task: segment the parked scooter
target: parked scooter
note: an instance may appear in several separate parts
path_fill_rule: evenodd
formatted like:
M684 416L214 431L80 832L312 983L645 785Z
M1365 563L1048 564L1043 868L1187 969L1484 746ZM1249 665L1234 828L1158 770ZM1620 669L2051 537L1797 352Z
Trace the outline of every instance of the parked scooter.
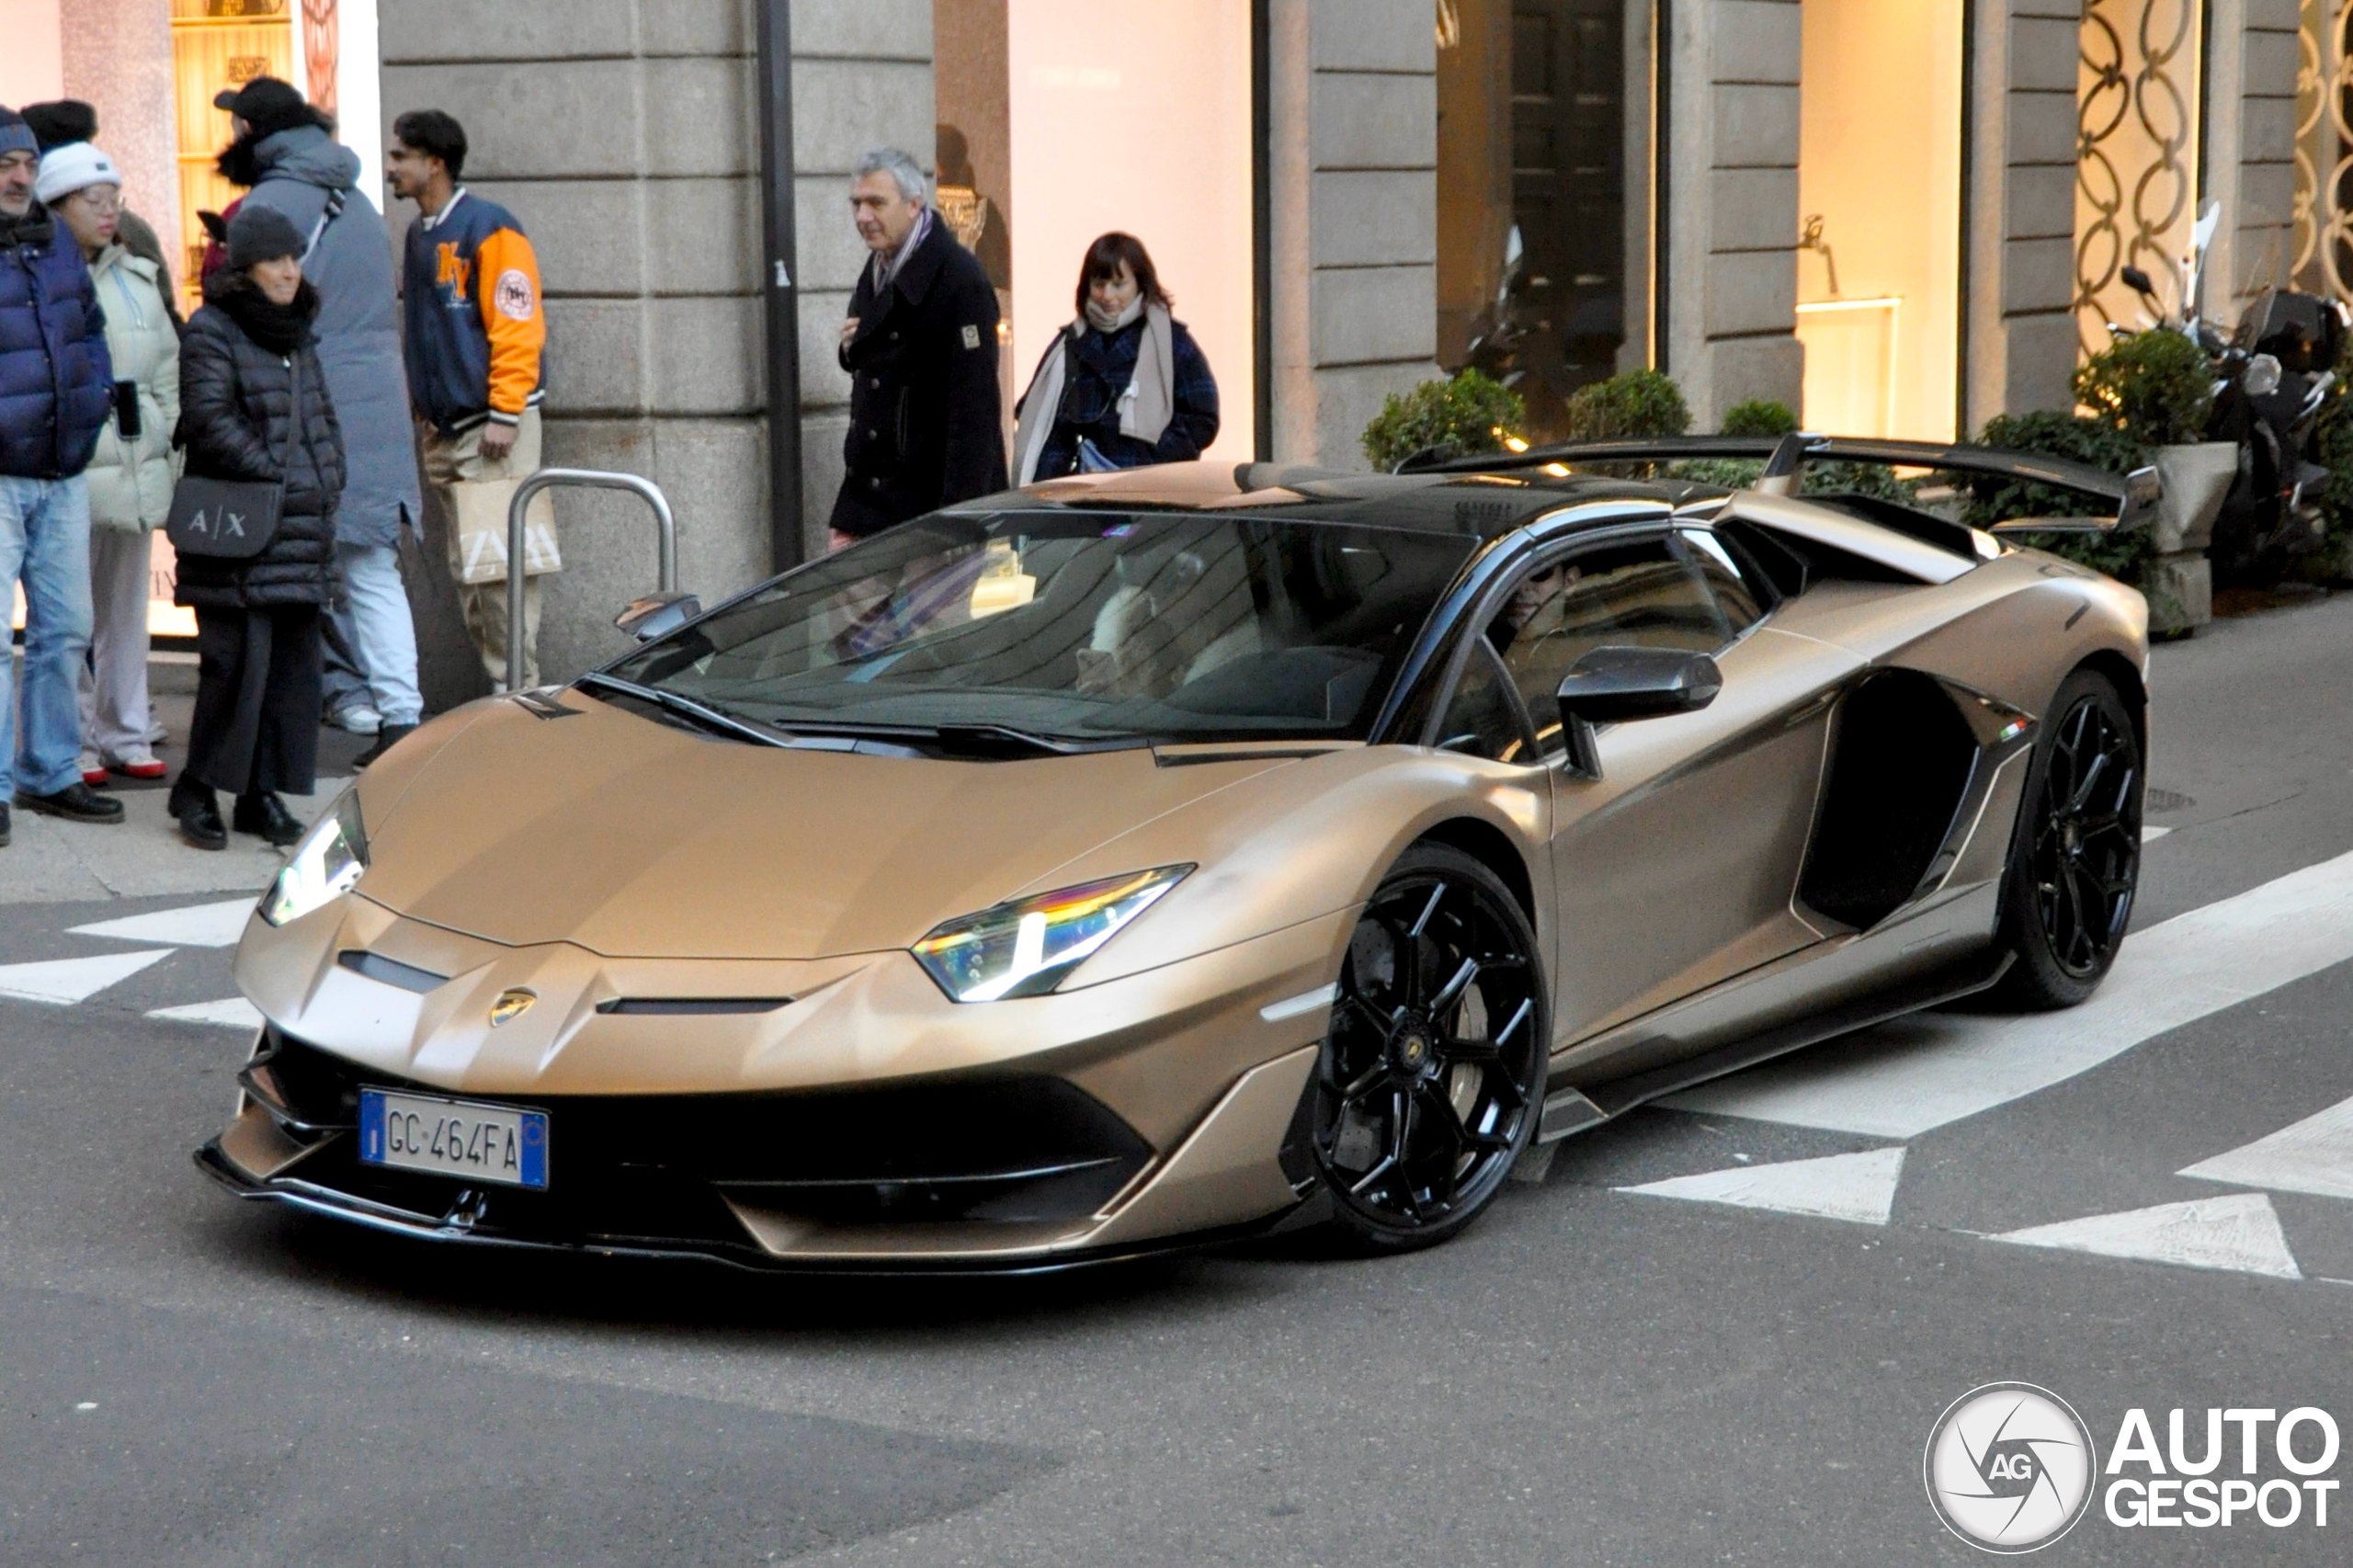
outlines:
M2148 307L2154 329L2184 333L2213 358L2218 372L2206 435L2238 446L2237 473L2214 524L2208 554L2217 585L2277 583L2293 561L2323 545L2326 523L2317 505L2331 474L2316 461L2316 426L2336 380L2334 369L2347 327L2346 312L2336 302L2294 290L2268 290L2252 304L2228 339L2200 311L2205 256L2220 215L2219 204L2209 201L2195 226L2193 249L2181 279L2182 314L2169 318L2147 273L2129 265L2120 274ZM2131 331L2110 324L2110 332L2128 336Z

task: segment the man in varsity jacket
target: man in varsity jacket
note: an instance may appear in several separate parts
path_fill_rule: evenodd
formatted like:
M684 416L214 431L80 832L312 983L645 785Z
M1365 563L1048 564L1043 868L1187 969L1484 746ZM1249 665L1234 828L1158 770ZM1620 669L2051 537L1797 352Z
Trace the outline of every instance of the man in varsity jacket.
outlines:
M407 231L404 266L404 358L413 408L423 427L424 476L440 499L449 528L449 562L465 623L494 688L506 685L508 655L506 507L513 484L541 467L540 409L546 331L539 271L532 247L513 215L459 185L467 151L466 136L456 119L437 109L404 112L395 121L386 165L392 194L417 203L420 217ZM550 498L543 492L529 506L522 659L525 685L538 685L539 575L560 569Z

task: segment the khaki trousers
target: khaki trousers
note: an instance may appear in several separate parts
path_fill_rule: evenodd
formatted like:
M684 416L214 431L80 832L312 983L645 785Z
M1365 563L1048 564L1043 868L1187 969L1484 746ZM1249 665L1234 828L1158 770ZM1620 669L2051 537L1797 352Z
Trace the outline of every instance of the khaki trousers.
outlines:
M464 584L457 528L457 488L467 483L521 480L540 469L541 423L539 409L529 408L522 415L514 447L504 460L487 460L481 453L482 425L448 438L427 426L422 439L423 473L439 500L449 527L449 567L466 629L494 689L505 689L507 670L508 585L505 580ZM525 687L540 684L537 643L540 618L541 583L538 574L526 577L522 658Z

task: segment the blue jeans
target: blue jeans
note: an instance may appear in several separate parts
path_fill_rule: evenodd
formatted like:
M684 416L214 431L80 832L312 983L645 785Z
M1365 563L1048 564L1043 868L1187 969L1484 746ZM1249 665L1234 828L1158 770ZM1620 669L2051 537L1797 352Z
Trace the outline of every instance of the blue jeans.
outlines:
M79 780L80 720L77 687L90 644L93 620L89 556L90 526L85 479L41 480L0 475L0 598L21 578L27 603L22 733L13 734L17 708L8 662L0 660L0 802L17 789L41 795L54 793Z
M361 546L338 542L336 552L346 592L345 603L335 611L364 668L364 685L355 682L339 693L330 673L326 705L330 713L348 702L368 699L388 725L416 725L423 715L414 622L394 546Z

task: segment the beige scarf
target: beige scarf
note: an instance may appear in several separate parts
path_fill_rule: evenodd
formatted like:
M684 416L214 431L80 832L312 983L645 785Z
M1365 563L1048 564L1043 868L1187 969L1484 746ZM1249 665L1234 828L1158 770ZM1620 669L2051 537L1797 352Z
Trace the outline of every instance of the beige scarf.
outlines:
M1155 444L1173 419L1174 362L1171 318L1165 307L1154 302L1142 308L1146 324L1131 381L1120 397L1121 435ZM1017 455L1015 484L1033 483L1043 449L1058 415L1064 387L1069 343L1088 330L1089 321L1084 316L1074 320L1042 360L1020 403L1014 450Z

